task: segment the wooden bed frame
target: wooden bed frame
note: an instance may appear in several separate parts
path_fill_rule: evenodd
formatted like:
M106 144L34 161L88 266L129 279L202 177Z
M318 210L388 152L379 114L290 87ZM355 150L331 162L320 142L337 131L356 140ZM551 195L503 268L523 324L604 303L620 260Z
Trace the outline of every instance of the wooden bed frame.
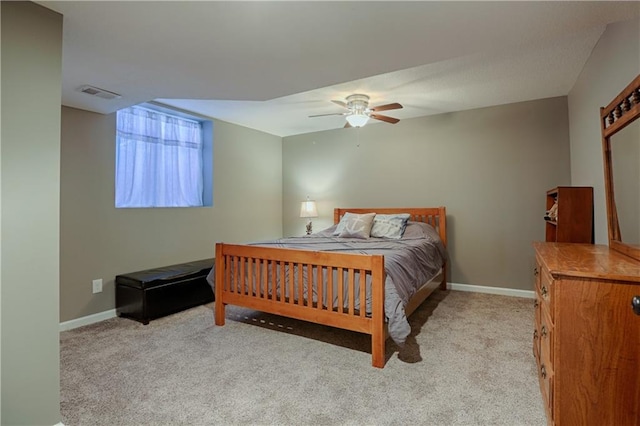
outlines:
M388 336L384 311L384 286L385 280L384 259L383 255L370 255L327 252L217 243L215 265L215 324L221 326L225 324L225 306L229 304L274 314L368 334L372 337L372 366L382 368L385 364L385 341ZM411 214L410 220L428 223L435 227L446 247L446 207L431 208L338 208L334 209L334 223L338 223L346 211L359 214L373 212L382 214L407 213ZM312 286L308 285L308 294L303 294L302 274L298 274L297 295L294 274L288 274L289 278L282 288L275 286L277 270L285 277L285 268L306 268L308 275L316 283L317 300L322 300L325 293L328 300L333 300L333 272L337 272L338 287L344 290L337 293L338 306L348 306L348 308L332 308L313 302ZM438 275L420 288L405 308L407 318L438 287L446 291L446 263ZM360 277L360 300L365 300L365 275L371 275L371 288L372 311L368 316L363 309L357 310L354 305L355 295L355 280ZM257 292L251 291L243 284L247 281L256 283ZM326 270L328 279L326 283L322 282L322 270ZM288 294L298 297L286 297L282 291L284 287L288 288ZM313 277L313 267L316 267L317 276Z

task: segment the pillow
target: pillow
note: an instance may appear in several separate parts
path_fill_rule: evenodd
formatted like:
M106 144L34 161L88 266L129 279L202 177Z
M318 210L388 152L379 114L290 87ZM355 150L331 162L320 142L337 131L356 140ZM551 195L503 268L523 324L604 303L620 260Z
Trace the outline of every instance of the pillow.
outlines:
M381 238L400 239L404 232L408 221L411 215L407 213L402 213L400 214L377 214L374 219L371 231L371 237Z
M373 225L373 220L376 215L375 213L359 214L346 213L341 220L339 225L345 222L338 236L342 238L353 238L368 239Z
M333 233L333 235L337 236L343 231L345 224L349 217L350 216L354 214L352 213L346 212L342 217L339 222Z
M426 238L430 241L441 241L440 237L437 231L430 225L426 223L409 221L407 224L405 231L402 237L404 239Z

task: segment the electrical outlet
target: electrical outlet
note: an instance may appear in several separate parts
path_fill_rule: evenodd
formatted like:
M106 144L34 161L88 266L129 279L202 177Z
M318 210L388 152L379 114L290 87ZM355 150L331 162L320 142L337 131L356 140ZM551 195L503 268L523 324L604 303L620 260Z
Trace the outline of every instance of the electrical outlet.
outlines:
M102 292L103 280L101 279L96 279L92 281L93 294Z

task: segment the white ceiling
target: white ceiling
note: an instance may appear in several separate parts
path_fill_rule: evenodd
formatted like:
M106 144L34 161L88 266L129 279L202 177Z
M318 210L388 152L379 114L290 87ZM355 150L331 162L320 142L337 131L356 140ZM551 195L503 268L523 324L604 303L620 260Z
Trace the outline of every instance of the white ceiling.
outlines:
M151 100L277 135L284 136L343 127L343 116L311 118L307 116L344 111L329 100L342 100L351 93L370 94L372 106L399 101L405 108L383 113L400 119L543 98L567 95L591 52L608 23L640 17L640 2L419 2L375 1L323 2L263 1L259 2L69 1L40 1L42 5L64 14L62 105L109 114L121 108ZM123 95L119 100L106 100L76 91L85 83Z

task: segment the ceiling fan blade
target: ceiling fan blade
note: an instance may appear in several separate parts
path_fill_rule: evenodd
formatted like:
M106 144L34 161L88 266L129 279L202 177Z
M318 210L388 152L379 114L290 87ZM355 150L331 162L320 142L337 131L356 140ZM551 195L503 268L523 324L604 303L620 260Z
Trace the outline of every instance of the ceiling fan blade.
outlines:
M330 101L340 106L348 109L348 105L345 102L336 100L334 100Z
M388 123L395 124L400 121L399 119L383 115L375 114L370 114L370 117L378 120L387 122Z
M348 113L330 113L328 114L311 115L309 116L310 118L317 117L329 116L338 115L345 115Z
M390 103L392 104L381 105L376 107L370 108L370 111L375 112L404 108L401 104L397 103Z

